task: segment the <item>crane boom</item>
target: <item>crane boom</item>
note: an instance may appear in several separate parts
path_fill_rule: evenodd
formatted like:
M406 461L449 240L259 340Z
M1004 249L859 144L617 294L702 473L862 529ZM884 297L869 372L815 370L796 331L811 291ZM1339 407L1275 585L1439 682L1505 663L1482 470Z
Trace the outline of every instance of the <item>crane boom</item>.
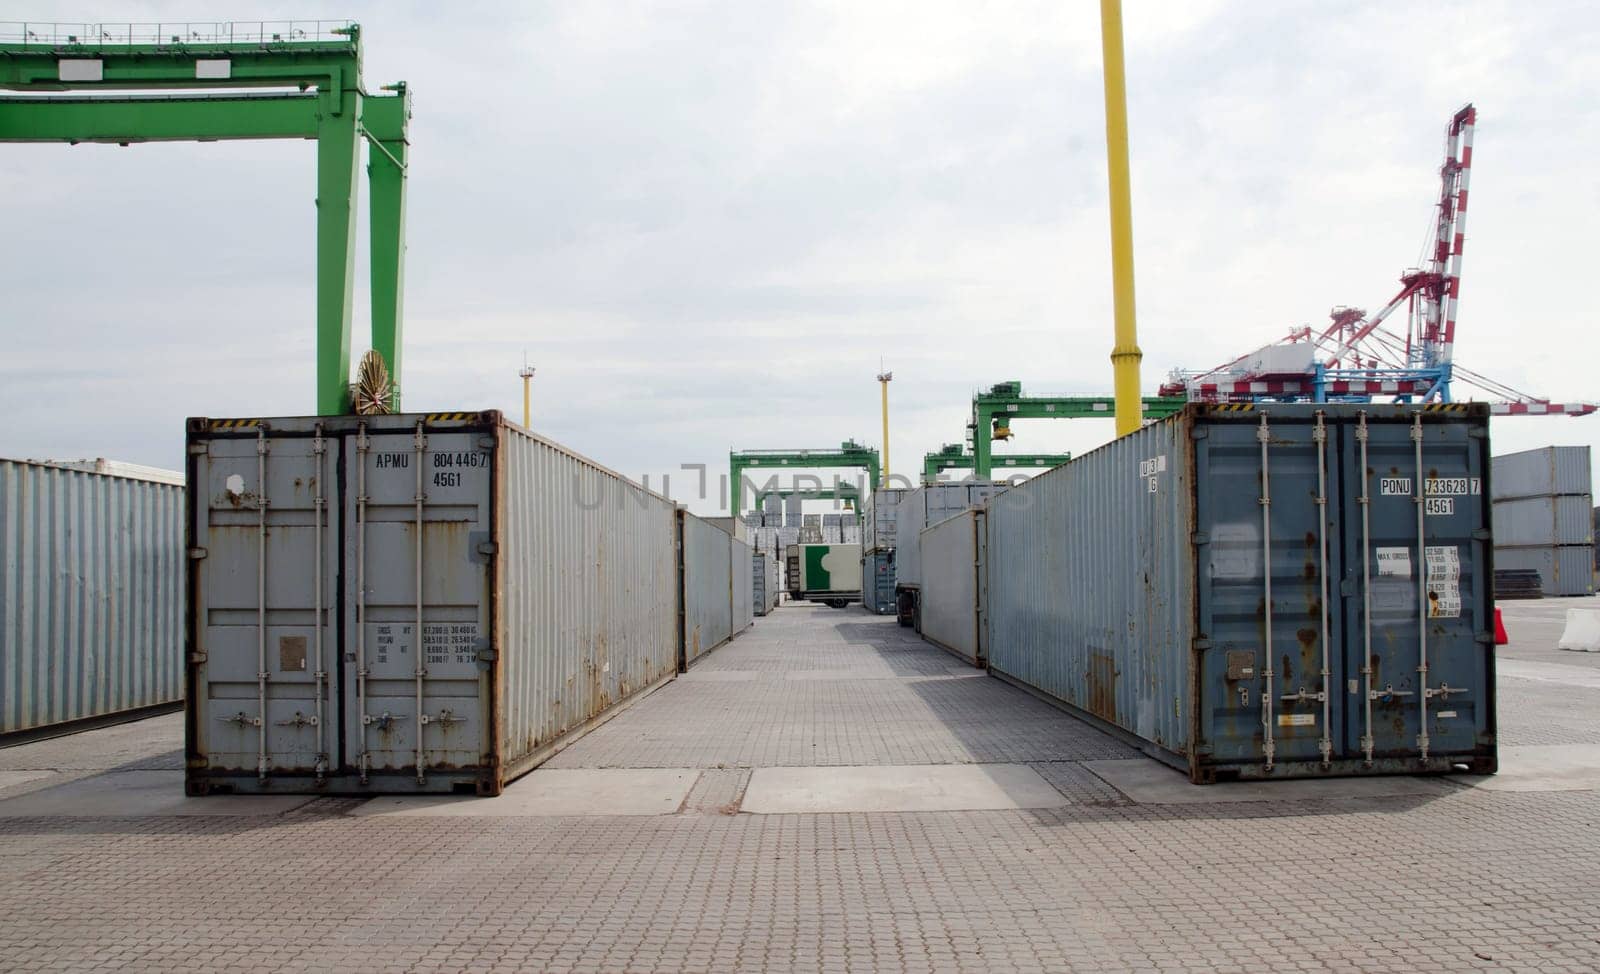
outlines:
M1160 390L1161 395L1202 401L1245 402L1268 400L1369 401L1381 395L1399 402L1450 402L1455 378L1498 399L1490 404L1493 415L1589 415L1600 407L1588 402L1557 403L1517 391L1453 363L1477 110L1469 103L1456 112L1446 128L1444 157L1425 267L1409 269L1400 276L1401 289L1371 317L1362 309L1339 306L1331 311L1331 324L1315 336L1309 326L1295 330L1277 342L1203 372L1175 370ZM1386 322L1403 305L1408 307L1404 337L1384 327Z

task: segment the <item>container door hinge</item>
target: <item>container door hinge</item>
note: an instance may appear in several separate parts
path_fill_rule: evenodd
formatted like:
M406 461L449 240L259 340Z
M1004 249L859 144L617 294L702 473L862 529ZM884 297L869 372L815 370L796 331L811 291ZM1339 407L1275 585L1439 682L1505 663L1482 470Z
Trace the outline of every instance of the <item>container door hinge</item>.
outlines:
M1488 435L1488 430L1483 428L1474 426L1468 429L1468 437L1478 439L1485 439Z
M496 437L485 435L478 438L477 443L479 450L485 452L493 452L497 446Z
M498 553L498 545L494 542L490 541L482 542L477 545L477 552L482 555L487 556L492 556Z
M188 558L191 560L202 560L208 556L208 549L201 547L193 547L188 550Z
M1191 643L1192 649L1198 651L1203 651L1211 648L1213 644L1209 638L1203 637L1195 637Z
M208 654L204 652L197 652L189 655L189 662L196 665L205 663L208 659Z
M1340 582L1339 590L1342 597L1350 597L1357 594L1357 586L1354 579L1345 579Z
M204 443L192 443L188 445L187 452L190 455L207 455L209 448L208 444Z
M1210 543L1209 533L1197 531L1191 534L1191 543L1195 545L1204 545Z
M1494 634L1487 632L1480 632L1475 635L1474 641L1480 644L1489 645L1493 645L1495 641Z
M1492 530L1485 528L1478 528L1472 532L1472 540L1481 541L1487 542L1492 540Z
M1203 439L1209 436L1209 427L1201 425L1197 425L1191 428L1190 434L1191 440L1198 440Z

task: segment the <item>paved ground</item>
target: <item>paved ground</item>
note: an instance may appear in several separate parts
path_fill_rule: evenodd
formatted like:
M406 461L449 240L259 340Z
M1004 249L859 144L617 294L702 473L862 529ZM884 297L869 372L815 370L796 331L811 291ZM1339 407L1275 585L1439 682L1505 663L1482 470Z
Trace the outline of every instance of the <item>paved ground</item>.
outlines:
M1600 970L1600 686L1592 658L1543 650L1547 620L1521 625L1517 609L1506 612L1516 644L1500 651L1505 774L1494 779L1429 779L1353 788L1192 787L1106 736L858 611L786 608L571 748L496 800L178 800L181 721L170 717L0 751L0 969L248 969L916 971L1195 970ZM911 800L948 811L784 811L790 807L904 808Z

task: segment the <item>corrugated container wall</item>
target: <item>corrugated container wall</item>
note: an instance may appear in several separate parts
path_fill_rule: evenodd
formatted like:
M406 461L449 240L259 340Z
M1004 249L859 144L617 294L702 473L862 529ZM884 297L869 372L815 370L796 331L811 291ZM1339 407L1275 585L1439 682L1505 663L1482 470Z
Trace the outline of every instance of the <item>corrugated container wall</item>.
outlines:
M877 551L863 555L863 606L875 614L892 614L896 611L894 551Z
M924 638L975 666L984 667L986 657L983 630L984 591L985 513L969 509L921 531L920 545L923 568L920 595L920 631Z
M1196 782L1221 778L1494 770L1496 759L1490 577L1487 406L1275 405L1192 406L1009 490L989 503L988 648L990 670L1144 743L1147 752L1185 769Z
M131 477L82 472L47 463L0 459L0 734L37 730L52 725L177 704L182 699L183 495L182 474Z
M878 488L864 495L861 516L862 543L864 552L892 551L896 547L899 506L905 496L911 492L909 488Z
M915 488L901 498L896 517L895 574L895 588L915 588L920 585L921 572L920 535L926 524L926 488Z
M1554 446L1493 457L1492 464L1493 499L1497 501L1513 498L1592 494L1591 469L1591 452L1589 446Z
M734 583L731 554L734 542L728 534L707 521L686 513L683 517L683 627L684 666L688 665L730 639L735 631L733 611Z
M908 492L900 501L896 528L899 541L896 551L895 568L896 586L901 587L916 587L920 584L924 561L920 546L920 534L924 529L965 511L979 506L1008 489L1006 485L987 482L963 481L925 485Z
M1531 546L1538 547L1560 545L1589 545L1593 543L1592 508L1589 494L1495 500L1493 504L1493 528L1495 545L1500 548Z
M1583 596L1595 594L1595 547L1591 545L1495 548L1495 570L1534 570L1540 573L1542 594L1553 597Z
M189 421L188 525L189 560L187 766L190 792L475 792L491 795L602 719L619 703L671 678L678 663L678 510L672 501L489 413Z
M751 567L754 563L754 551L748 543L735 539L730 546L730 577L732 584L731 627L730 638L748 628L753 622L755 614L754 599L755 585Z
M776 570L777 562L775 557L758 550L752 557L751 569L752 577L753 609L755 616L766 616L776 607L779 589L778 579Z

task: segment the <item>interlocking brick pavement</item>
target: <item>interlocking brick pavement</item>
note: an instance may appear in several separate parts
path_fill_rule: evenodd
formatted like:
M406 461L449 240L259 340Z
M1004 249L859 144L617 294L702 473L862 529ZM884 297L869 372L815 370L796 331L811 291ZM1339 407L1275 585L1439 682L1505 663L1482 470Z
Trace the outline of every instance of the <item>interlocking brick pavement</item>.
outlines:
M0 818L0 967L7 970L536 971L1421 971L1600 970L1600 792L1490 792L1453 784L1434 796L1170 805L1133 805L1076 762L1127 755L1129 749L997 680L956 674L945 655L864 614L784 609L705 661L719 669L758 671L749 681L679 681L653 694L560 756L567 766L696 767L702 770L679 814L648 817L476 818L349 816L354 800L320 799L279 817ZM741 792L756 761L802 764L1025 761L1073 801L1059 808L1023 811L789 815L719 814ZM1514 725L1588 734L1593 722L1553 723L1554 709L1600 714L1600 690L1543 708L1547 685L1519 680L1506 709ZM151 759L176 746L170 730L145 734ZM50 765L48 751L0 753L15 764ZM855 669L878 675L853 681L823 672Z

